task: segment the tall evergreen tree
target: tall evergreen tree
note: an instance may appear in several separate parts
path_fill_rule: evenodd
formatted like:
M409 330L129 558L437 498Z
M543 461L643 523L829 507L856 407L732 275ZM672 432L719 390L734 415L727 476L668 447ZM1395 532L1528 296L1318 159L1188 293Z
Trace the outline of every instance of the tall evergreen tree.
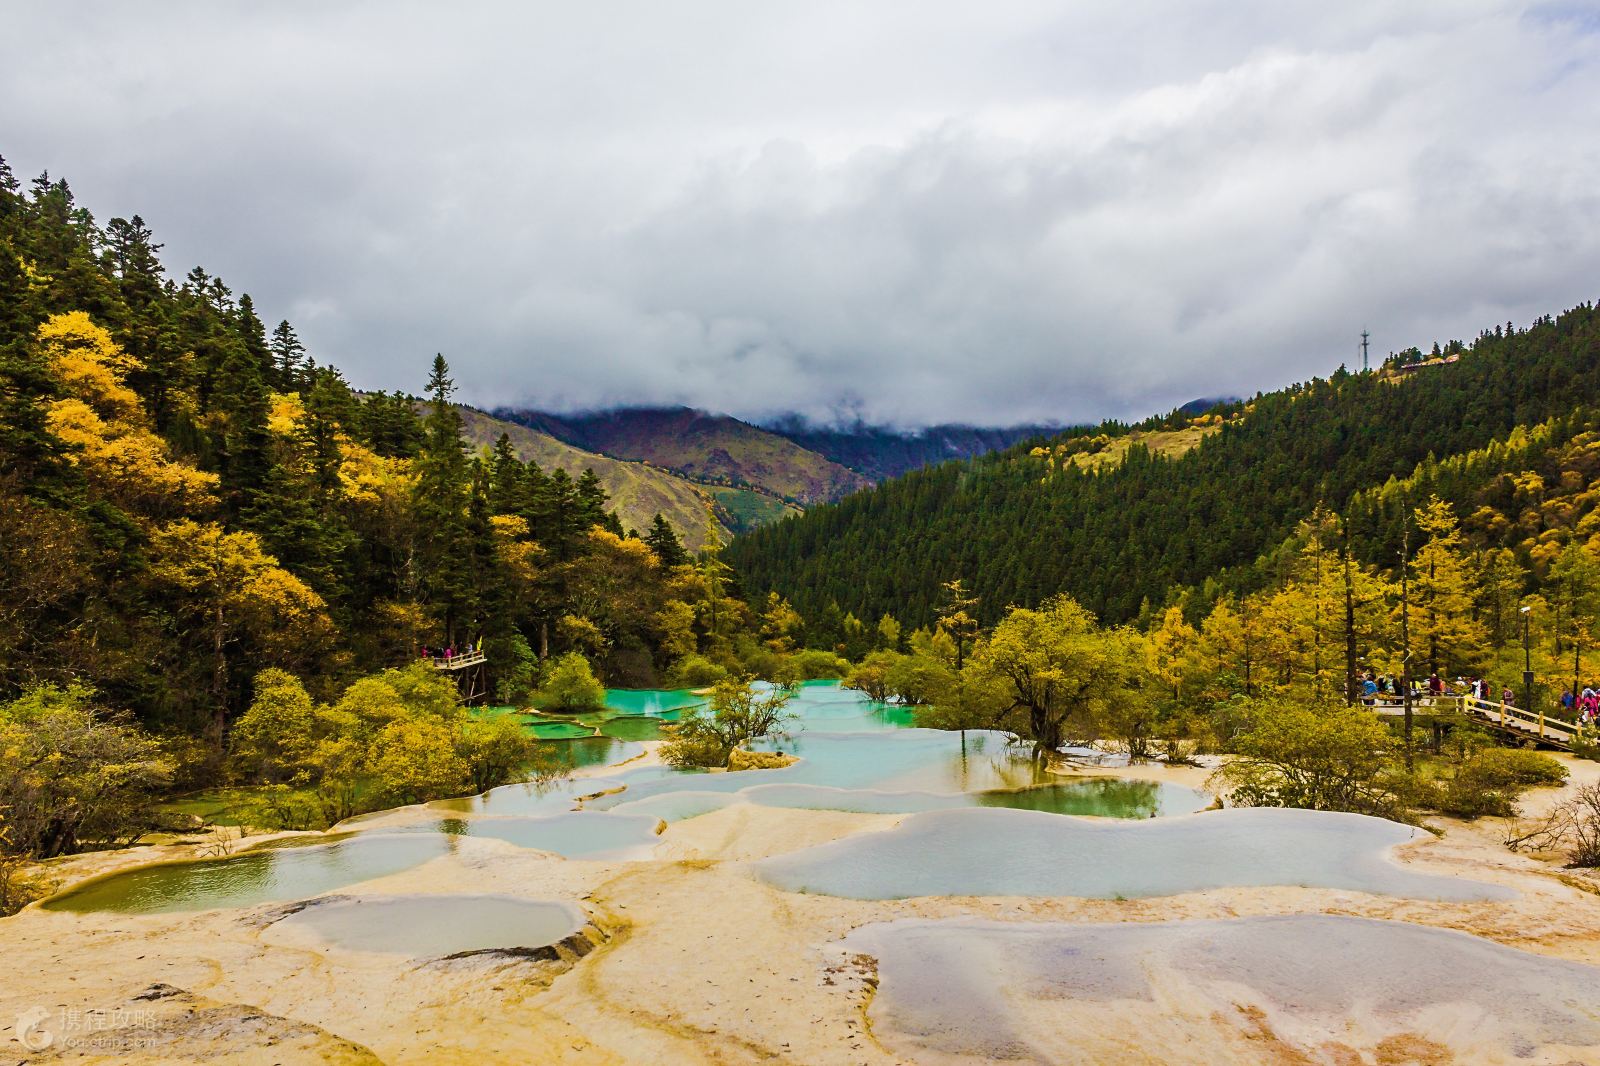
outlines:
M689 556L676 532L660 512L656 512L650 527L643 539L664 566L669 568L683 565L689 561Z
M451 401L455 386L443 355L436 354L427 385L429 407L423 426L424 440L417 464L416 504L421 530L418 582L425 598L438 616L449 640L469 640L468 628L475 621L474 584L472 577L472 543L468 533L468 463L461 435L463 424L461 415Z
M288 320L283 320L273 329L269 345L274 371L274 376L279 388L286 390L298 389L303 382L307 368L306 350Z

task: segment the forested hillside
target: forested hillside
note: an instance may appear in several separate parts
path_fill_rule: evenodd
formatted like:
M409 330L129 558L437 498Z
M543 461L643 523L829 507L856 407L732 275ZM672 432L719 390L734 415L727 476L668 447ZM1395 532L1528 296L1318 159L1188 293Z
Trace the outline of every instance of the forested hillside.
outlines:
M575 478L592 469L608 497L623 527L642 531L649 528L655 515L663 515L687 546L697 550L705 541L708 507L717 511L719 527L726 536L751 526L714 495L713 490L643 461L626 461L588 451L526 425L497 418L469 408L462 408L463 433L468 442L479 447L490 447L504 434L519 458L548 470L562 469Z
M893 611L910 625L932 620L941 582L960 578L979 596L979 613L991 622L1010 604L1036 604L1059 592L1069 593L1109 623L1134 619L1145 605L1158 607L1183 586L1244 587L1266 580L1254 566L1320 504L1342 512L1357 494L1412 475L1431 458L1458 456L1550 419L1569 419L1600 387L1600 316L1587 304L1527 327L1497 326L1470 343L1446 346L1460 360L1399 379L1346 372L1216 410L1220 427L1182 455L1161 456L1135 444L1117 464L1087 465L1068 460L1095 431L1076 430L1043 448L1022 446L985 458L927 469L739 538L729 553L753 592L780 591L810 614L833 602L864 619ZM1397 503L1373 529L1352 529L1355 553L1376 561L1398 550L1402 507ZM1153 423L1177 429L1176 415ZM1109 426L1105 435L1123 434L1127 427ZM1359 507L1352 526L1368 521Z
M303 711L305 743L327 732L302 695L280 705L263 691L291 692L303 682L314 698L330 700L361 677L414 663L422 649L484 649L491 695L515 701L559 677L637 684L702 653L729 669L765 651L717 553L721 533L699 491L630 463L640 482L620 520L602 481L571 452L524 461L538 442L516 442L450 401L455 387L444 357L412 352L424 401L398 393L356 393L335 367L311 358L287 320L269 328L253 300L198 266L177 280L163 270L160 243L137 215L99 224L63 181L42 176L23 189L0 160L0 574L0 705L24 716L20 736L46 720L97 724L78 710L88 702L161 733L188 779L216 779L237 720L254 697L266 715ZM448 735L395 732L395 765L409 767L479 742L452 724ZM704 536L705 552L692 560L669 522L644 509L657 505ZM428 794L463 787L454 772ZM353 763L324 777L348 780Z

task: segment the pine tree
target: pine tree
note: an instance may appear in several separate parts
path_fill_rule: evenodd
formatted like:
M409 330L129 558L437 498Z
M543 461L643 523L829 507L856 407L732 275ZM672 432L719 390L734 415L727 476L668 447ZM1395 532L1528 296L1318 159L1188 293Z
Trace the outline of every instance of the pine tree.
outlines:
M292 326L287 320L282 320L273 330L269 346L275 379L279 389L290 391L300 388L308 369L305 349Z
M689 556L676 532L660 512L656 512L650 527L643 539L655 554L663 566L670 568L682 565L689 561Z

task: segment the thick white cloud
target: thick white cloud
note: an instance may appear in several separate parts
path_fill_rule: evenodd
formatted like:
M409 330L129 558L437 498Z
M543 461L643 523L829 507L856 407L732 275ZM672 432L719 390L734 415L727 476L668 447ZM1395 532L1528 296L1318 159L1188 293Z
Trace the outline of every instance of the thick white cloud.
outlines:
M1457 0L1321 4L1272 1L767 5L732 0L691 4L10 4L0 43L0 150L24 176L48 166L101 215L142 213L166 242L165 261L178 274L200 262L296 325L319 357L342 365L359 386L419 388L434 350L451 357L467 400L571 407L679 401L751 416L785 410L913 423L1138 416L1199 395L1276 386L1351 361L1363 325L1383 352L1551 312L1594 296L1600 268L1600 22L1596 5Z

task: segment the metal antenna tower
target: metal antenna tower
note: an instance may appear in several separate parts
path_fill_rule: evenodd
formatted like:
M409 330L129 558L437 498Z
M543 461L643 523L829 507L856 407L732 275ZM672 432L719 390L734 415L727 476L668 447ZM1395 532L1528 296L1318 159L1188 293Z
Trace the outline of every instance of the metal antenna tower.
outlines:
M1364 373L1368 371L1368 350L1370 333L1365 329L1362 330L1361 337L1362 369Z

